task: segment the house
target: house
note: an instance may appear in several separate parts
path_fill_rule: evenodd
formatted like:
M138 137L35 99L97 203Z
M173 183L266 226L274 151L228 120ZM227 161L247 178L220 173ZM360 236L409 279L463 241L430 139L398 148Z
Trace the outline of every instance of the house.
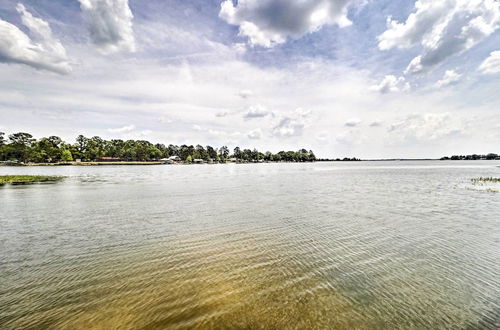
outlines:
M160 159L160 161L166 164L173 164L181 161L181 158L178 156L172 156L168 158L164 158Z

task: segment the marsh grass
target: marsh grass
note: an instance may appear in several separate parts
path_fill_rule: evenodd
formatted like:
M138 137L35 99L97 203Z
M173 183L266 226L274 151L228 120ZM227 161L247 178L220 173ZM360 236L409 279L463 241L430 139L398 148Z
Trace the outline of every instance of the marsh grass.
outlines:
M57 176L43 176L23 175L0 175L0 185L11 184L17 185L22 184L40 183L47 182L54 182L62 180L65 177Z
M484 183L489 182L500 183L500 178L486 177L478 177L480 178L475 178L471 179L472 183L476 184L477 183Z

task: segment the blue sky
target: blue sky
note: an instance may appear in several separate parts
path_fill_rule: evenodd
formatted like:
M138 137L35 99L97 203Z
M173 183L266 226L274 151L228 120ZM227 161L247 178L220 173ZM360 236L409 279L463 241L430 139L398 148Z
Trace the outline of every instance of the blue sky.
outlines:
M153 142L225 145L272 150L310 148L322 157L353 156L368 158L391 157L436 157L449 154L498 152L500 141L500 4L494 0L392 1L378 0L232 0L189 1L151 0L43 0L17 1L3 0L0 6L0 132L28 131L38 137L56 134L72 142L79 133L109 138L146 139Z

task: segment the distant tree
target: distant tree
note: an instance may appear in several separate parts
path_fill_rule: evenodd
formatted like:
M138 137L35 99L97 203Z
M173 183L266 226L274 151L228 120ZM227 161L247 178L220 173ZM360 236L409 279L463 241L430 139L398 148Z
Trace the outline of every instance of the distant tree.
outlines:
M233 154L236 159L241 159L242 155L241 149L239 147L235 147L234 149L234 153Z
M13 151L13 157L23 162L29 161L31 150L32 145L36 141L31 134L27 133L19 132L21 133L16 133L9 136L10 143Z
M67 162L72 161L73 161L73 158L70 150L66 149L63 149L61 153L61 161Z
M4 137L5 133L4 132L0 132L0 161L6 160L7 147L6 146L6 141Z
M88 138L82 135L78 136L74 144L65 143L60 137L56 136L43 137L37 141L31 134L21 132L10 135L8 140L4 139L5 134L0 131L0 160L16 159L22 161L45 162L70 161L74 159L81 159L85 161L93 161L101 157L107 157L118 158L131 161L147 161L156 160L164 157L177 156L189 162L195 159L225 161L231 153L226 145L217 150L211 146L193 145L185 145L177 146L171 144L167 147L160 143L154 144L144 140L130 140L124 141L119 139L105 140L98 136ZM269 152L263 153L255 149L247 149L241 150L240 147L235 147L233 156L239 160L250 161L258 161L262 160L273 161L312 161L316 159L312 151L301 149L297 152L291 151L281 151L276 154ZM472 159L478 157L491 159L496 158L497 154L490 154L486 156L472 155L465 159ZM456 156L462 159L466 156Z
M208 156L209 159L217 159L217 152L215 148L214 150L214 148L210 146L206 146L206 149Z
M227 146L222 146L219 150L219 156L222 161L225 161L229 156L229 150Z

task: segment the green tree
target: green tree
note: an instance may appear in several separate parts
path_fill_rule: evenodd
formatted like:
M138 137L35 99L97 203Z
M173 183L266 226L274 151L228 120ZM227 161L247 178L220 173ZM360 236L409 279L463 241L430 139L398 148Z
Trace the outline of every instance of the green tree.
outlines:
M73 161L73 157L71 151L67 149L64 149L61 154L61 160L65 162Z
M233 154L236 159L241 159L242 155L241 149L239 147L235 147L234 149L234 153Z
M10 143L13 150L13 157L23 162L29 161L32 145L36 141L31 134L27 133L20 132L10 135L9 136Z
M219 155L221 160L224 161L229 157L229 150L227 146L222 146L219 150Z
M217 150L210 146L207 146L206 148L209 160L210 159L217 159Z
M185 160L187 161L185 162L191 163L192 161L192 156L190 155L188 155Z

